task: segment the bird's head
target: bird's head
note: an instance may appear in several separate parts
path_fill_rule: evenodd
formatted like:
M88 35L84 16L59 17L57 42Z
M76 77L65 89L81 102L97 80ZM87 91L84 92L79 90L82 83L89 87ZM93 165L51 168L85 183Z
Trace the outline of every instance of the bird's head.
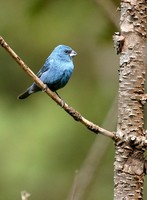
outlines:
M77 55L77 54L71 47L64 45L60 45L56 47L53 52L57 55L63 58L70 58L70 59Z

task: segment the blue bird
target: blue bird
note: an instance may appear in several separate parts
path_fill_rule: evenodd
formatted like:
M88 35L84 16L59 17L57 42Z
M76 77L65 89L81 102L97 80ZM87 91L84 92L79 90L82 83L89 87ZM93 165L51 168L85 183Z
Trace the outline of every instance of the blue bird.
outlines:
M74 67L72 58L78 54L68 46L63 45L59 45L54 49L50 55L46 60L44 65L43 66L37 74L37 75L43 83L47 85L48 88L54 92L59 89L65 86L69 80L72 74ZM24 99L28 97L30 95L36 92L41 91L41 88L38 87L36 83L33 83L26 91L18 96L19 99Z

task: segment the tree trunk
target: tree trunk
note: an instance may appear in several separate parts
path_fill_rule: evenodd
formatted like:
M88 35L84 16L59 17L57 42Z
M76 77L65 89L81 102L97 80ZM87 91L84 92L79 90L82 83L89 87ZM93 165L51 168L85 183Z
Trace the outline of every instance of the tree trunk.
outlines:
M145 43L146 35L146 0L122 0L121 3L120 31L120 35L124 38L122 48L120 51L120 59L119 82L119 89L118 110L118 114L117 137L120 138L115 144L116 150L115 154L114 175L114 200L129 199L143 199L143 194L144 174L145 176L144 167L145 160L144 157L144 153L145 149L138 142L140 137L145 136L144 125L144 113L143 102L138 99L144 94L145 73L144 54Z

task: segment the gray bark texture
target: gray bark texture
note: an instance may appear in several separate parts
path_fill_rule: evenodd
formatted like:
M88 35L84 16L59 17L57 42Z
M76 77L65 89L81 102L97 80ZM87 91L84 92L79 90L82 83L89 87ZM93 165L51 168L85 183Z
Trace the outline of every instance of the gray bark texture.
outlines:
M118 120L117 131L116 135L119 139L115 143L116 152L115 150L114 176L114 200L132 200L143 199L143 188L145 172L144 167L145 160L144 155L145 147L137 141L141 141L141 138L145 138L144 123L144 109L143 102L140 100L142 95L144 95L145 72L144 53L146 37L146 0L121 0L120 33L120 37L123 38L121 45L120 56L119 83L118 111Z

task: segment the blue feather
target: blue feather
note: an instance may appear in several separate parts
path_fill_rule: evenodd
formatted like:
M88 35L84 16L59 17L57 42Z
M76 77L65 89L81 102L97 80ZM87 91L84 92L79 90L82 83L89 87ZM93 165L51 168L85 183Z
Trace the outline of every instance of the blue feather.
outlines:
M45 84L53 91L55 91L65 86L68 82L73 72L74 66L72 58L78 54L68 46L63 45L59 45L54 49L50 55L46 60L43 66L39 71L37 74L37 75L42 81ZM36 83L33 83L26 91L18 96L19 99L23 99L28 97L30 95L41 90L37 85Z

